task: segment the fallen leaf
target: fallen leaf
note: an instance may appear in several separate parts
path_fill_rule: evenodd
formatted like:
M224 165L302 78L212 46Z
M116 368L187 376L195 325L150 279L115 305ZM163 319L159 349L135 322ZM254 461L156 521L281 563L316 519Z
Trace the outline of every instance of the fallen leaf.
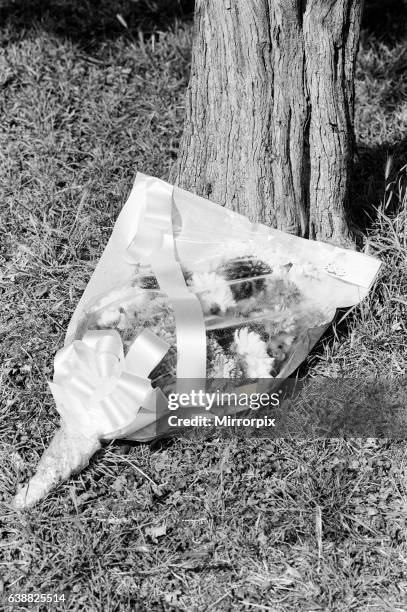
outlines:
M163 524L162 525L158 525L146 528L145 532L153 541L157 541L158 538L163 536L166 535L166 526L167 525Z

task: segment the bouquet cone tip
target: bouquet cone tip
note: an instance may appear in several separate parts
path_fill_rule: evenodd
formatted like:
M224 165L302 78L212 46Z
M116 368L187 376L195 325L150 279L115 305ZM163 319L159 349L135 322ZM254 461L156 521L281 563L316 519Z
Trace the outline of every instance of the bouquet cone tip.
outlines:
M46 496L60 484L66 481L73 474L79 472L88 465L91 458L100 448L101 444L97 436L88 437L73 429L63 425L55 434L49 446L44 452L41 458L36 471L27 484L20 489L12 500L12 508L20 510L30 508Z

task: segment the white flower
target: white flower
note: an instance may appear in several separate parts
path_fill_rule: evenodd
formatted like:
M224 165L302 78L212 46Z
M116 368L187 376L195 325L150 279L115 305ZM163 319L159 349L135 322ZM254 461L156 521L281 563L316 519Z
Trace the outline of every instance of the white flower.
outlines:
M257 332L249 331L246 327L235 331L234 338L234 348L236 352L242 359L245 364L246 373L249 378L267 378L272 377L270 373L276 360L268 355L265 342L261 338Z
M114 303L119 304L123 301L128 297L129 289L128 285L121 287L117 287L109 291L93 305L92 310L98 310L110 306Z
M131 317L135 311L146 306L150 299L148 292L131 289L126 289L126 291L120 290L120 292L116 290L109 294L110 299L114 297L114 301L97 312L97 324L103 327L118 327L118 329L122 329L126 328L124 310L128 317Z
M228 283L224 278L214 272L193 272L189 286L192 291L197 294L203 308L205 314L218 310L223 314L230 308L236 305L232 292Z
M119 320L120 316L120 310L116 307L111 307L102 311L99 316L97 320L98 325L105 327L112 327L116 325Z
M108 308L101 312L97 320L97 324L101 327L106 328L116 328L120 330L126 329L127 325L127 319L126 314L120 311L118 307L112 307Z

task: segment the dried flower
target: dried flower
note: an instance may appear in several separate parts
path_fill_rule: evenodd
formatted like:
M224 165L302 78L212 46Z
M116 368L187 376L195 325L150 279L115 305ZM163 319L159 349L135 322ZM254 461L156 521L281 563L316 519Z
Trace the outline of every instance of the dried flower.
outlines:
M210 379L230 379L228 378L236 379L243 376L243 372L235 356L226 353L213 336L209 336L207 344L208 365L207 372L207 377Z
M264 262L252 256L244 256L246 257L235 258L225 262L218 268L218 272L224 276L228 280L241 280L230 285L233 296L237 301L246 299L256 295L262 290L265 281L264 276L272 273L272 269Z

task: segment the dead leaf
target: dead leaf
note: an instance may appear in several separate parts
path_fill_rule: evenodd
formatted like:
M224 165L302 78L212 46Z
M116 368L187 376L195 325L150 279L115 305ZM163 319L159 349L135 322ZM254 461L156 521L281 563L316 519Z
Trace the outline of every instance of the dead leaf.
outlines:
M156 542L158 538L163 536L166 535L166 526L167 525L163 524L162 525L158 525L146 528L145 533L155 542Z

